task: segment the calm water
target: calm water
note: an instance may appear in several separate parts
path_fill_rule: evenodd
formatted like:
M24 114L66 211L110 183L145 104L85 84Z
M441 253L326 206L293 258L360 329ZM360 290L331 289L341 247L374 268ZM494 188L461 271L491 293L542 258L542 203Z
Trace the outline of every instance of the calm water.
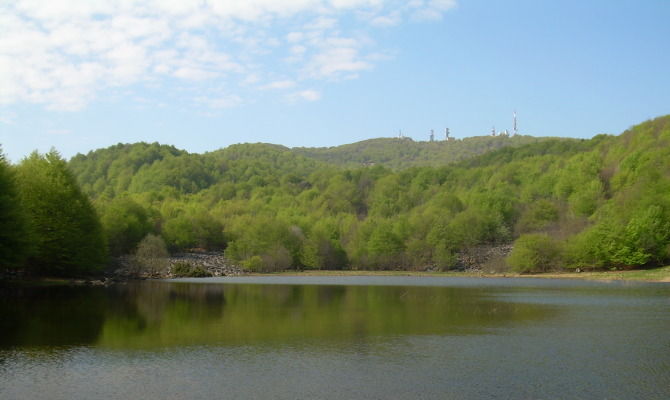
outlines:
M670 399L670 284L595 283L558 280L386 277L271 277L267 278L219 278L192 280L139 282L107 288L59 287L35 290L4 290L0 297L0 399L390 399Z

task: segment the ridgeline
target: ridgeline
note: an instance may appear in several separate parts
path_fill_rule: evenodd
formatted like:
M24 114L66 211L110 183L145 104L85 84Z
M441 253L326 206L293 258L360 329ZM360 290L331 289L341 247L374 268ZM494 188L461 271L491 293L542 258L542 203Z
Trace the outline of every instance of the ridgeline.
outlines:
M198 155L157 143L120 144L73 157L67 165L99 213L110 255L132 253L147 234L159 235L172 253L194 248L224 252L227 258L253 272L292 269L376 269L445 270L462 267L463 255L483 248L514 247L508 257L487 261L487 269L538 272L568 269L640 268L667 264L670 253L670 115L639 124L618 136L600 135L588 140L518 137L479 137L453 141L426 142L392 139L375 139L332 148L310 149L264 144L241 144Z

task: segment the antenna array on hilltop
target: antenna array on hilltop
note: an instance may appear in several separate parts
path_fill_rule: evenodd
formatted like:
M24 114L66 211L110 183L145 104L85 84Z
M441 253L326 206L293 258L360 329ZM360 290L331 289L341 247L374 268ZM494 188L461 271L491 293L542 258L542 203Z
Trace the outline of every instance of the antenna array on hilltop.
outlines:
M494 137L499 136L504 137L517 136L519 135L517 115L516 111L513 111L513 116L512 133L507 128L503 131L497 132L495 126L492 127L490 135ZM457 140L451 136L450 128L446 127L445 130L445 137L444 141L452 141ZM429 135L429 142L435 142L435 133L434 129L431 129ZM402 140L405 139L409 139L403 134L402 130L398 130L398 139Z

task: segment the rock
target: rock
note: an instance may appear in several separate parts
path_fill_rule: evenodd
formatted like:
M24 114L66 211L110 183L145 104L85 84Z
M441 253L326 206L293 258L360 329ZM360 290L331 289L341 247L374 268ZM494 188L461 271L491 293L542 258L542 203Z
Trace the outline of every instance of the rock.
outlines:
M215 277L222 276L234 276L247 274L242 268L233 264L223 256L223 253L217 252L208 252L203 251L199 252L178 253L173 255L168 258L168 267L166 271L155 275L150 275L145 273L137 274L133 267L132 256L127 255L115 258L112 263L110 271L115 278L120 280L135 279L168 278L174 277L171 272L174 265L178 263L184 263L189 264L194 267L200 267Z
M457 253L457 257L456 268L462 270L470 272L482 272L482 268L488 261L499 258L502 259L509 255L513 247L510 243L505 245L487 245L475 246L466 250Z
M194 267L199 267L210 273L213 277L224 276L234 276L246 274L246 272L239 267L231 263L224 257L222 253L212 252L194 252L190 253L179 253L172 256L168 259L169 268L167 276L172 277L171 271L173 266L178 263L187 263Z

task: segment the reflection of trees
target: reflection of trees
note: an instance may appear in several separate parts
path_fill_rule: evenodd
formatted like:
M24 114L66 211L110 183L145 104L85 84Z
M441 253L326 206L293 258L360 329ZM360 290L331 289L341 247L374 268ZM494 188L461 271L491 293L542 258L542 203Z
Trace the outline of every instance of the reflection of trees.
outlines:
M192 344L231 344L318 338L343 339L357 337L412 334L412 335L477 334L488 328L510 323L533 321L552 316L556 311L548 306L497 301L491 295L491 289L430 287L271 285L235 285L144 282L125 286L115 294L126 303L109 315L99 342L102 346L119 347L147 347Z
M90 344L96 342L100 334L105 318L106 309L108 304L104 288L82 287L59 287L20 288L4 289L0 299L0 346L29 346Z

